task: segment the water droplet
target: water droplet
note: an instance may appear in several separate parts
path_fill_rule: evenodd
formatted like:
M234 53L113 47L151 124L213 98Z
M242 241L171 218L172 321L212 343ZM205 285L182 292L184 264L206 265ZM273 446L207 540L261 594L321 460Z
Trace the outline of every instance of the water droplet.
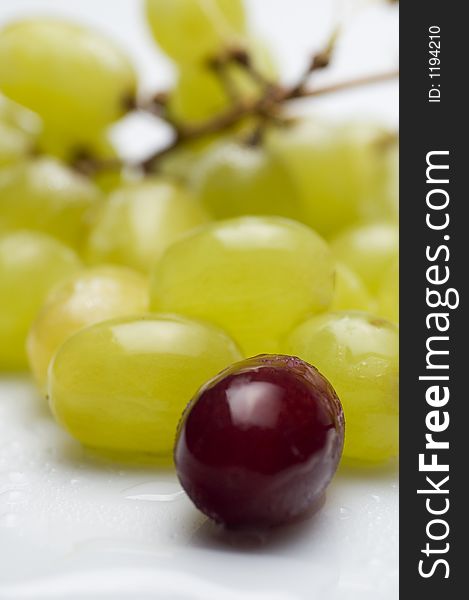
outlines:
M184 494L178 481L174 478L169 480L163 480L141 483L122 490L127 500L133 500L157 502L171 502L182 498Z
M352 512L349 508L345 507L341 507L339 510L339 518L342 520L350 519Z

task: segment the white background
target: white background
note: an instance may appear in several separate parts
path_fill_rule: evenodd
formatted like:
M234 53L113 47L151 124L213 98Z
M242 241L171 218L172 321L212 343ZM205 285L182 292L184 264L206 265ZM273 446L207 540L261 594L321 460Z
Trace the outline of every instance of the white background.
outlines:
M179 487L172 473L112 466L93 459L53 423L27 378L0 377L0 600L24 599L51 600L139 599L186 600L312 600L392 600L397 598L397 469L341 469L330 488L326 505L316 517L264 537L228 537L196 512ZM157 50L146 31L139 0L0 0L0 24L13 18L41 14L64 15L106 31L124 45L133 58L141 76L142 92L167 88L175 76L171 65ZM339 2L324 0L248 0L252 27L271 43L285 80L293 80L301 71L311 51L320 48L339 13ZM390 69L397 65L397 11L371 2L360 14L347 21L333 69L316 77L323 82ZM305 103L300 110L336 116L368 116L397 127L397 83L390 83ZM117 127L114 134L123 154L137 158L162 143L168 134L164 127L149 128L146 119L133 117Z

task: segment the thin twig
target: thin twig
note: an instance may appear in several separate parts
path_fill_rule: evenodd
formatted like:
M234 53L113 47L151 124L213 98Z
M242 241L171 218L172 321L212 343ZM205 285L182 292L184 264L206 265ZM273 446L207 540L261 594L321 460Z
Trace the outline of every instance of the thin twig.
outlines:
M366 85L370 85L392 80L397 78L399 74L398 70L342 81L337 83L309 89L298 89L298 85L290 88L279 88L276 97L262 98L237 104L225 112L196 126L181 128L171 143L167 146L157 151L144 162L143 169L150 172L157 162L175 149L182 143L191 141L211 134L224 132L240 121L244 117L250 115L268 116L273 109L286 102L304 98L320 96L347 90Z

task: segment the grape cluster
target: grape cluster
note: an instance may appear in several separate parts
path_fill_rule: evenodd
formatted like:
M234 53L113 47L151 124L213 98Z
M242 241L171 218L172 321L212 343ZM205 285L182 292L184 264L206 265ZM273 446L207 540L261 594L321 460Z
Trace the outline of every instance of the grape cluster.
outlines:
M241 0L145 0L145 15L155 41L179 69L175 88L148 101L138 97L136 71L123 50L100 32L58 19L37 17L12 23L0 30L0 370L7 371L29 368L58 421L82 444L114 455L153 456L169 461L181 413L192 398L178 429L175 459L181 481L199 508L227 525L277 524L298 516L317 502L338 465L344 441L343 405L347 427L344 455L355 460L382 462L397 454L398 372L398 246L395 142L385 128L370 122L330 123L311 117L290 119L282 104L287 97L269 48L250 32ZM167 121L175 130L175 142L140 165L125 165L109 140L110 127L129 111L147 108Z

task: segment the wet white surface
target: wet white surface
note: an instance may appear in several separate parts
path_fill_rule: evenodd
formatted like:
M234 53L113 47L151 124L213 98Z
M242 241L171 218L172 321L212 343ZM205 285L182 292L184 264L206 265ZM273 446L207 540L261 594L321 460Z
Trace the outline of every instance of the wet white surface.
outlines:
M0 386L0 599L71 600L163 598L167 600L178 599L225 600L310 600L320 595L327 600L384 600L397 598L397 558L398 496L396 470L341 470L332 483L325 506L314 517L265 536L227 534L209 522L197 512L180 488L172 472L112 465L89 455L53 422L45 405L27 379L3 379Z

